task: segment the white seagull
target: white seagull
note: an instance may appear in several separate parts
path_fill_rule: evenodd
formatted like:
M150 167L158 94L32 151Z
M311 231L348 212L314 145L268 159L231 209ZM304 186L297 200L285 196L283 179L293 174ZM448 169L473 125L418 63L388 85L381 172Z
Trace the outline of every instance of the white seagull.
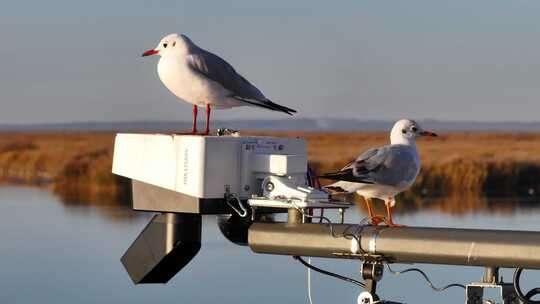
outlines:
M325 174L321 177L338 181L327 186L327 189L350 193L356 192L365 199L371 223L377 225L384 219L379 216L374 216L371 201L374 197L382 200L386 203L387 214L386 223L390 226L400 226L392 222L392 208L395 204L396 195L412 186L419 172L421 166L416 144L416 138L423 136L437 136L435 133L423 130L416 121L404 119L395 122L390 134L390 145L369 149L337 172Z
M142 56L161 55L158 65L158 74L160 79L171 92L179 98L193 104L193 124L191 134L196 134L197 107L206 107L206 128L203 135L208 135L211 107L223 109L240 106L256 106L276 111L280 111L291 115L297 111L274 103L263 95L261 91L234 70L232 66L220 57L197 46L186 35L171 34L164 37L156 48L143 53Z

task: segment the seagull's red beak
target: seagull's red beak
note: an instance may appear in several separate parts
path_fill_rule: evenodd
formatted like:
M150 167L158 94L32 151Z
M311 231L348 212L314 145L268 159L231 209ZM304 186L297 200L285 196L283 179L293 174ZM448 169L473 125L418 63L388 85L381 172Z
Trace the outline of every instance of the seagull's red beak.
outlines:
M150 50L149 50L143 53L142 56L143 57L154 55L159 53L159 51L154 49Z
M422 131L420 134L420 135L425 136L437 137L438 135L435 133L427 131Z

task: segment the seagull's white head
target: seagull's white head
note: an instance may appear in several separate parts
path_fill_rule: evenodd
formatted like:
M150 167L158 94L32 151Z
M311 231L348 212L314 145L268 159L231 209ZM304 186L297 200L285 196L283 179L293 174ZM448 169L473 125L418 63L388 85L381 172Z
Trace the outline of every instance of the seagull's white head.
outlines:
M168 35L161 39L159 43L156 48L147 51L142 54L143 57L147 56L156 55L165 56L186 54L188 51L190 40L185 36L174 33Z
M391 131L390 138L392 144L411 144L415 143L416 138L424 136L437 136L435 133L424 130L416 121L408 119L401 119L395 123Z

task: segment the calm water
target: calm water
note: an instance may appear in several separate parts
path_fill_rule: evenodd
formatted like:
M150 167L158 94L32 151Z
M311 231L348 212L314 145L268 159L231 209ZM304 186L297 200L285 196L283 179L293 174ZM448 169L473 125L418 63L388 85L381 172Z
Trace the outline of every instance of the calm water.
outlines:
M0 192L0 303L225 303L306 303L306 272L302 265L288 257L253 254L248 248L231 244L222 237L212 216L204 217L202 249L192 262L167 285L134 286L120 263L119 258L145 225L151 215L134 212L125 207L105 204L98 207L75 202L66 203L48 191L29 188L1 187ZM539 209L529 202L525 205L508 202L507 207L500 200L495 206L504 206L456 215L442 213L435 208L414 208L415 212L404 212L398 216L398 222L409 225L536 230L540 231ZM378 292L385 299L414 303L464 303L463 289L454 289L441 293L434 292L414 273L395 277L386 272ZM360 291L353 285L313 273L313 303L356 303L356 298ZM436 285L458 282L465 283L479 280L483 272L482 268L415 265L427 271ZM359 262L328 259L313 259L314 264L346 275L358 276ZM540 272L529 271L524 276L524 287L528 288L540 282ZM361 214L356 210L350 210L346 221L357 222ZM503 271L504 278L511 279L511 271ZM395 265L394 269L402 269L404 265Z

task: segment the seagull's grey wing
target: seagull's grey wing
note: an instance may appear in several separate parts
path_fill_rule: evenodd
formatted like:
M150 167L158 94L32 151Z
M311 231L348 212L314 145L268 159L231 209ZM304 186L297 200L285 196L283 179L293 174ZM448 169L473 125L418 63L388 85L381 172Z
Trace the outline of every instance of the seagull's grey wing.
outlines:
M398 145L393 145L388 149L384 160L377 169L368 173L369 179L375 183L380 184L398 187L405 187L413 183L417 176L420 168L420 164L418 158L416 150L408 146Z
M323 177L337 180L364 183L380 184L394 186L398 186L412 182L418 173L419 165L411 148L398 145L389 145L379 148L371 149L360 155L357 159L350 163L341 170L337 172L324 175Z
M200 48L195 48L187 58L189 67L194 71L218 83L231 92L231 97L243 102L272 110L284 112L288 114L295 113L295 110L279 105L273 102L264 96L260 90L253 85L246 79L235 71L233 67L223 59L216 55Z
M390 149L391 151L391 146L384 146L379 148L375 148L368 150L359 156L355 161L351 163L350 167L354 175L358 177L366 175L370 173L375 172L382 166L389 155Z
M343 168L336 172L325 174L321 177L335 180L366 183L375 183L370 178L369 173L378 170L383 163L387 156L387 153L390 146L383 146L385 147L369 149L358 157L353 161L349 163Z
M218 83L235 95L244 98L264 101L266 98L260 91L247 80L236 72L232 66L224 60L216 55L201 49L196 52L187 56L188 64L193 70Z

